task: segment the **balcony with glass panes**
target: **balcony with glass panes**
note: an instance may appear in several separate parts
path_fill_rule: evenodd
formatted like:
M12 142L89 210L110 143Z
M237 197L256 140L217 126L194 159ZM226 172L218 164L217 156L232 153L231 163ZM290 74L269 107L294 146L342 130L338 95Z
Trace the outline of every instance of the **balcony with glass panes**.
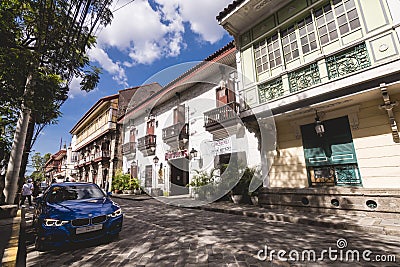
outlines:
M306 16L278 32L272 32L266 37L252 43L255 63L255 72L257 79L257 89L260 103L271 101L284 96L302 91L337 78L349 75L371 66L371 64L365 42L350 46L340 45L343 39L356 32L361 32L361 26L354 0L336 0L310 11Z

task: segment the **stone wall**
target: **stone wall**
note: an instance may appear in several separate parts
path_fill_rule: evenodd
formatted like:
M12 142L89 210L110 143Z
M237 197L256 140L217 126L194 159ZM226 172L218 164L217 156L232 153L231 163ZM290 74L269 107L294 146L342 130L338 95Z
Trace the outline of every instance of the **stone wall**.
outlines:
M320 212L343 214L359 213L373 217L390 218L396 218L400 219L400 189L372 189L345 187L326 187L324 188L262 188L259 194L259 202L261 206L267 208L290 209Z

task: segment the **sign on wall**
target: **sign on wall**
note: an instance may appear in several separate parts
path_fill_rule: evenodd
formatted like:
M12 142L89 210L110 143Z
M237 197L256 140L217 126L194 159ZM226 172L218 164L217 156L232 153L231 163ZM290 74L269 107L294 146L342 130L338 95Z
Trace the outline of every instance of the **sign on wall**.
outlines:
M169 160L173 159L184 158L188 157L188 153L187 149L183 149L185 150L171 151L169 151L165 153L165 160Z
M230 137L223 139L214 141L213 144L213 151L215 155L220 155L230 153L232 153L232 141Z

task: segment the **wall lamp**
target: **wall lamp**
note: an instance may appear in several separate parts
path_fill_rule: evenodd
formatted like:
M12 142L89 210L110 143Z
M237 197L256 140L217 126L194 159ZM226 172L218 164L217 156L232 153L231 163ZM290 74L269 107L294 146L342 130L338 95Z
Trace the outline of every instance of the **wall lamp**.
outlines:
M315 130L318 136L321 137L322 137L325 132L324 126L318 115L317 109L315 112L316 114L315 121L314 125L315 123Z
M190 160L194 159L198 161L199 167L202 168L203 166L203 160L200 156L198 159L198 151L193 148L192 148L190 152L189 151L190 156Z
M190 152L190 158L192 159L197 157L198 153L198 151L193 148L192 148Z
M153 159L154 164L158 164L159 160L159 159L156 155Z

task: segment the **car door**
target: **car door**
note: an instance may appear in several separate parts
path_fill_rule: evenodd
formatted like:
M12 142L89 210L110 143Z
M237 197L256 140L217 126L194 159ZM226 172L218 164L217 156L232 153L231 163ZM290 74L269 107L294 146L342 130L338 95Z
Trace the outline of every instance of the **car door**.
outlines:
M44 209L45 209L46 204L46 200L51 187L49 187L44 191L42 196L36 198L36 203L33 218L32 225L35 229L37 226L38 219L40 216L40 214L42 214Z

